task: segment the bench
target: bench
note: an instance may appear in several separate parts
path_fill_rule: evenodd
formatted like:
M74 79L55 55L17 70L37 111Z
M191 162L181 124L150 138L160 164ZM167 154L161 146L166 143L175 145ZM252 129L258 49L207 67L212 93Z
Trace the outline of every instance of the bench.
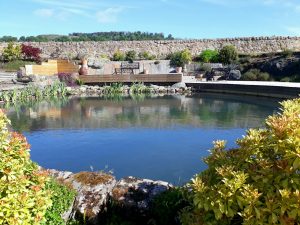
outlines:
M114 74L118 75L121 74L121 75L124 74L129 74L133 75L134 74L134 70L139 70L140 68L140 64L138 63L121 63L121 67L119 68L115 68L115 70Z

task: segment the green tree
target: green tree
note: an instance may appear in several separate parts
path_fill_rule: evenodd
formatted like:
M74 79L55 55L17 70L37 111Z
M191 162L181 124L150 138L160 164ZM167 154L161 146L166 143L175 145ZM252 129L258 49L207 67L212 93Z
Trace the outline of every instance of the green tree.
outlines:
M226 45L228 46L224 46L219 52L219 58L220 62L224 63L225 64L230 64L236 60L238 59L238 53L236 49L233 45Z

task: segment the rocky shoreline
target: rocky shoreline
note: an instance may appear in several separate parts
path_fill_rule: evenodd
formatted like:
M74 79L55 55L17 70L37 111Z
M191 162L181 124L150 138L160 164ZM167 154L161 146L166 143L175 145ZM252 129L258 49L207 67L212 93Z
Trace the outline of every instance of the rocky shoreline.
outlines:
M68 95L75 96L103 96L107 95L106 90L109 86L95 86L81 85L83 86L67 87L67 89ZM178 83L171 86L166 86L150 85L147 93L152 94L191 94L193 91L191 87L187 87L184 83ZM133 93L129 85L123 85L120 93L117 93L123 95L140 94L138 93Z
M112 174L100 172L83 172L75 173L64 171L59 171L51 169L46 170L49 174L51 176L59 182L75 190L77 193L73 203L69 210L62 215L62 218L66 221L76 218L85 218L89 224L99 224L102 216L104 215L109 203L112 202L128 215L132 215L136 214L142 216L147 216L149 213L151 203L154 198L160 194L172 188L172 184L162 181L155 181L147 179L143 179L132 177L128 177L117 180Z

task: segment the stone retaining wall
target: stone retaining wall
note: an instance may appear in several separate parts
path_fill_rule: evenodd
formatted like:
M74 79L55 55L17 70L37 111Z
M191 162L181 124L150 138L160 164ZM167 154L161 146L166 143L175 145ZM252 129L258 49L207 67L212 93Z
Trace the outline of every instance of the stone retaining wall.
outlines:
M300 37L249 37L247 38L212 39L191 40L153 41L117 41L95 42L52 42L30 43L33 46L41 48L43 53L43 58L75 58L79 55L86 54L90 56L100 56L102 53L111 57L116 50L126 51L133 50L140 52L147 51L159 57L164 57L170 53L173 52L185 49L189 49L193 55L197 55L202 51L206 49L219 49L226 45L234 45L241 54L254 54L275 52L279 52L285 49L289 49L297 51L300 51ZM7 46L7 43L0 43L0 54L5 46Z

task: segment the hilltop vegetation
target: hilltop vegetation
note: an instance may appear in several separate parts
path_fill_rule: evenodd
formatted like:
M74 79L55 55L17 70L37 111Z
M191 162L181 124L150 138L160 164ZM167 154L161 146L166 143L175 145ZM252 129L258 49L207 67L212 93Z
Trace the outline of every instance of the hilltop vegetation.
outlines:
M6 36L0 37L0 42L22 42L26 41L31 42L47 42L51 41L60 42L67 42L72 41L70 42L83 41L122 41L145 40L173 40L173 37L170 33L167 37L162 33L153 33L137 31L135 32L106 32L84 33L72 33L68 35L60 35L50 34L46 35L28 36L27 37L23 36L19 38L11 36Z

